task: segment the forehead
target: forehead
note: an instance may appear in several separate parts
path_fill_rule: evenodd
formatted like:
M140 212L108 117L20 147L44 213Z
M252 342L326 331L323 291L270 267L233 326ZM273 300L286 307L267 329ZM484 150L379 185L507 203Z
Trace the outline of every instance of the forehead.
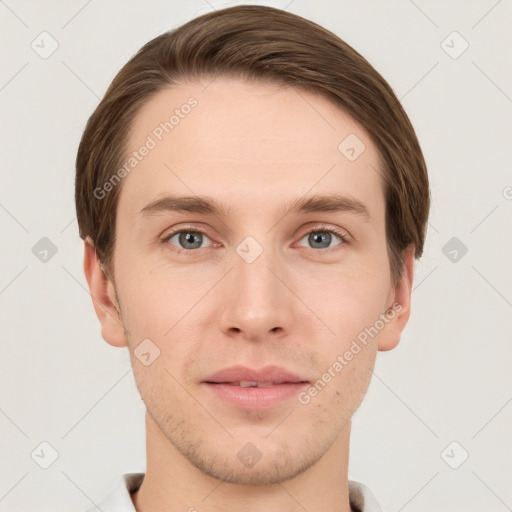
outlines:
M124 180L120 203L129 203L136 209L168 192L196 195L216 195L225 201L250 206L256 197L270 207L273 201L289 201L311 192L344 192L370 200L370 209L382 209L383 203L378 152L366 131L349 115L323 96L295 88L266 83L220 77L212 81L182 83L162 90L146 102L134 119L129 136L127 159L136 151L136 161Z

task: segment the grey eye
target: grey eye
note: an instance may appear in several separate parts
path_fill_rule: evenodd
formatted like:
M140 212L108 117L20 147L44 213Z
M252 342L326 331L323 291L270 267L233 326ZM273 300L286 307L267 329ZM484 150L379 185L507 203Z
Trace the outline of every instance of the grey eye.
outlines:
M207 236L200 232L193 231L189 230L183 230L175 233L168 238L168 242L181 248L187 250L192 250L200 248L205 240L210 240ZM209 243L208 246L212 244Z
M338 240L338 244L332 244L335 245L339 245L342 241L340 237L334 233L329 231L321 230L323 231L313 231L305 235L301 240L307 239L306 243L305 245L315 249L323 249L327 248L331 246L331 242ZM299 245L303 245L302 243Z

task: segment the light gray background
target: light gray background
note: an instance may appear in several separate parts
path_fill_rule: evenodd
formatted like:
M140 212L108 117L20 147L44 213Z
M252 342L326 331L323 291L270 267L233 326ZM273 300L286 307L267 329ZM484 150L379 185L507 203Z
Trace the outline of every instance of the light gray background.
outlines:
M434 197L425 253L417 267L412 316L398 349L380 354L366 400L354 417L349 477L368 484L385 511L512 511L510 426L512 413L510 318L512 294L510 219L512 204L511 150L512 66L511 2L506 0L452 1L286 1L260 2L286 9L324 25L357 49L384 75L402 101L416 129L428 163ZM82 244L78 236L73 196L75 154L85 123L117 71L143 43L203 12L243 2L193 1L0 1L1 67L1 162L0 219L2 239L0 286L1 328L0 385L0 511L82 511L104 496L122 473L145 470L144 408L134 384L127 349L115 349L102 340L82 270ZM48 59L41 58L30 46L46 30L60 45ZM31 249L43 237L48 237L59 251L43 263ZM466 255L451 253L442 247L454 236L469 249ZM47 470L37 464L50 461L51 450L39 444L46 440L60 455ZM456 30L470 47L456 59L450 56L462 49L463 40L449 34ZM459 465L467 450L469 457L457 470L450 467Z

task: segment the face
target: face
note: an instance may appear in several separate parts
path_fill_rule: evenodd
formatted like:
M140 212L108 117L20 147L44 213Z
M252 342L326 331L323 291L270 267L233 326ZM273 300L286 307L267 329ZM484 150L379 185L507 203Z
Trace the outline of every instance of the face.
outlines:
M396 345L406 312L384 315L402 289L392 284L386 247L384 195L377 150L364 129L328 100L307 92L265 84L220 78L210 83L184 83L161 92L144 105L134 122L129 140L130 153L138 151L137 162L123 179L118 207L114 259L115 282L110 283L108 293L120 306L120 324L103 314L103 337L115 346L129 345L136 383L153 425L170 447L208 475L235 483L256 484L280 482L299 474L321 459L334 445L366 393L379 344L383 350Z

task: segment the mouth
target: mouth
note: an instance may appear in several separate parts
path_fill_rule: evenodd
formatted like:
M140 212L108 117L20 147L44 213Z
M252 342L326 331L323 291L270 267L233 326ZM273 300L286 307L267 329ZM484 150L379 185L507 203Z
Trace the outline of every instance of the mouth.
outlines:
M215 382L207 382L213 384L223 384L242 387L242 388L255 387L259 388L275 386L275 385L288 384L288 382L275 382L269 381L265 382L251 381L241 381L237 382L225 382L221 383Z
M270 366L258 370L237 366L224 369L207 378L202 383L215 398L239 409L264 409L274 407L295 396L306 386L310 384L310 382L280 367Z

